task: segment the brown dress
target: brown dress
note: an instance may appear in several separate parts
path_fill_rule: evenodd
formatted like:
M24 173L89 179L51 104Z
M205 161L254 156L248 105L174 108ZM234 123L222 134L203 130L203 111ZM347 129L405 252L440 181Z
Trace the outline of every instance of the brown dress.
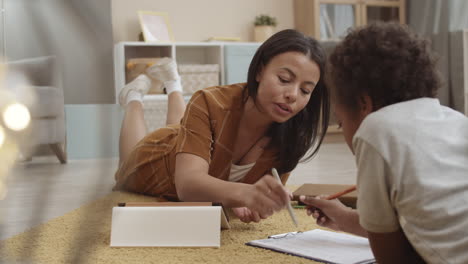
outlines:
M212 87L197 91L192 97L186 108L185 114L180 124L168 126L157 130L149 134L138 143L126 160L122 162L115 175L116 183L114 190L125 190L153 196L158 196L173 200L178 200L174 181L175 161L176 153L188 153L196 155L206 160L209 165L209 175L224 180L228 180L231 167L233 151L239 123L242 115L244 101L242 97L245 84L234 84L230 85ZM272 147L267 147L254 166L241 181L251 185L280 164L275 158L276 149ZM284 185L288 180L289 172L280 176Z

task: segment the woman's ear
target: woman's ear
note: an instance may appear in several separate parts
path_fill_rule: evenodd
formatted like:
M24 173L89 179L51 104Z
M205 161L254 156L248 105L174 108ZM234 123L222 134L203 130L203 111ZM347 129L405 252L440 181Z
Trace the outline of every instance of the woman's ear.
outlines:
M261 77L262 79L263 71L264 67L262 66L260 66L259 69L259 71L257 72L255 80L259 83L260 83Z

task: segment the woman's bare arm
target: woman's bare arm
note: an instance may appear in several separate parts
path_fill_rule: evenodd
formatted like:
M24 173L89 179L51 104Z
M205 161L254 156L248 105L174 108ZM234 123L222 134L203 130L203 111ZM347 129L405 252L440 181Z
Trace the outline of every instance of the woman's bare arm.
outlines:
M253 184L235 183L222 180L213 177L208 174L209 166L205 159L195 155L186 153L179 153L176 157L175 182L177 193L180 199L186 201L204 201L219 202L228 207L247 207L252 210L258 212L262 218L264 218L283 208L289 200L289 195L287 191L281 183L275 180L272 176L266 175L260 179L257 183Z

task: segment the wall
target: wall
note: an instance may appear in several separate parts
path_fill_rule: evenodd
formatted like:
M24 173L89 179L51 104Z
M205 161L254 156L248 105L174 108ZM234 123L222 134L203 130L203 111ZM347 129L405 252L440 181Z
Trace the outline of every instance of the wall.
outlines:
M113 46L111 18L111 0L32 0L4 0L5 6L5 21L6 55L9 60L14 60L47 55L55 55L60 65L66 104L114 103L112 46ZM0 42L3 43L3 36L0 36Z
M123 110L120 105L114 104L84 105L74 105L70 104L65 106L67 133L67 151L69 159L88 159L103 158L118 157L120 128L123 120Z
M137 11L142 10L165 12L169 14L169 18L174 37L176 41L203 41L213 36L230 36L239 37L244 41L253 41L253 22L256 16L260 14L268 14L277 18L278 24L277 29L294 28L293 0L198 0L194 1L188 0L112 0L112 15L114 39L115 43L122 41L133 41L137 40L137 36L141 32L138 20Z

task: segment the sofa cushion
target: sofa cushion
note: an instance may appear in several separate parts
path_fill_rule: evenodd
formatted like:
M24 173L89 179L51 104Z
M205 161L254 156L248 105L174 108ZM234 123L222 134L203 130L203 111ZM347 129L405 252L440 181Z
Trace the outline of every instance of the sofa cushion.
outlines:
M31 117L34 118L47 118L60 116L64 116L64 103L63 94L62 90L55 87L45 86L34 86L32 87L36 95L36 103L30 107Z
M21 73L29 79L31 85L40 86L57 86L56 80L54 78L54 66L55 61L54 57L50 56L40 57L30 59L26 59L8 62L8 70L11 72Z

